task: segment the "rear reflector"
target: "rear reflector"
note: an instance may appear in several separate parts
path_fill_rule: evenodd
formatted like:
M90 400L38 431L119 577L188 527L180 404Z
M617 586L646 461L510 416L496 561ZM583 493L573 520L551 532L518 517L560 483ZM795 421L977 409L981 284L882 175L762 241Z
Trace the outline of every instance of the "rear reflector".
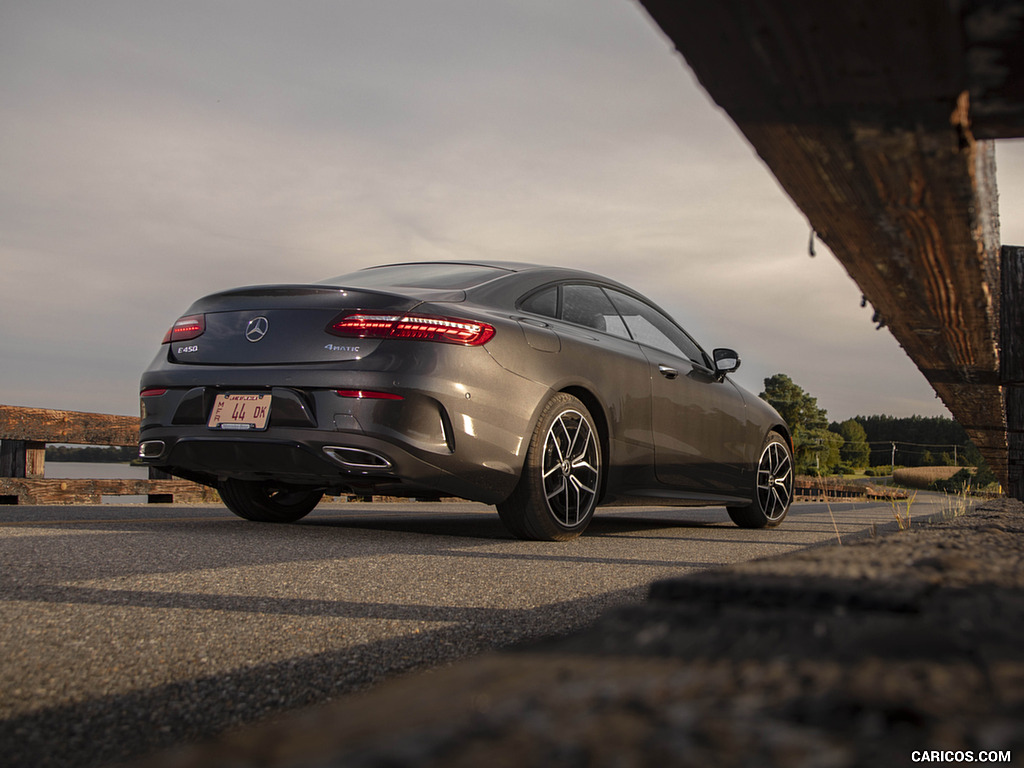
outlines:
M326 329L327 333L343 337L406 339L433 341L472 346L483 345L493 337L495 329L487 324L459 318L423 315L390 315L353 314L336 318Z
M405 399L401 395L385 392L366 390L335 390L337 395L346 398L369 399L398 400Z
M164 395L168 389L152 388L150 389L143 390L140 394L141 397L153 397L160 396Z
M203 334L205 330L205 315L199 315L185 316L176 321L172 327L166 333L162 343L167 343L175 341L183 341L196 338Z

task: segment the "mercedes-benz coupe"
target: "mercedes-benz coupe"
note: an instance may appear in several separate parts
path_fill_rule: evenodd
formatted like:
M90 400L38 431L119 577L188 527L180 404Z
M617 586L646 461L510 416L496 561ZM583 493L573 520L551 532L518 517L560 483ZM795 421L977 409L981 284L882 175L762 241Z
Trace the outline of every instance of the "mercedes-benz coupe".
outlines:
M789 429L776 410L729 379L741 361L731 348L706 351L666 313L629 287L587 272L507 262L434 262L375 266L313 284L253 286L219 292L196 301L169 329L157 355L141 380L140 457L144 463L217 488L229 510L252 521L291 522L309 513L325 494L378 494L422 498L453 496L495 505L505 526L516 536L545 541L578 537L601 504L721 505L737 525L753 528L778 525L785 517L793 494L793 453Z

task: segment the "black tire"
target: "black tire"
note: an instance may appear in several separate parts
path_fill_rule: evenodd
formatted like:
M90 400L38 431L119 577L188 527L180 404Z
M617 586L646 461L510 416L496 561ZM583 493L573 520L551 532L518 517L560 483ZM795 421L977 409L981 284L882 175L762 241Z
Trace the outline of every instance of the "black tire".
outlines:
M523 473L511 497L496 506L502 521L509 531L519 538L548 541L565 541L578 537L588 526L599 498L602 466L602 447L594 420L581 401L566 393L558 393L545 405L527 450Z
M228 509L244 519L260 522L288 523L297 521L313 510L325 494L322 489L309 489L267 482L247 481L230 479L219 483L218 488L221 497Z
M779 434L773 431L768 434L759 456L755 475L754 502L750 506L726 507L730 517L737 526L750 529L774 527L780 524L785 518L793 498L794 488L794 465L792 451L788 442Z

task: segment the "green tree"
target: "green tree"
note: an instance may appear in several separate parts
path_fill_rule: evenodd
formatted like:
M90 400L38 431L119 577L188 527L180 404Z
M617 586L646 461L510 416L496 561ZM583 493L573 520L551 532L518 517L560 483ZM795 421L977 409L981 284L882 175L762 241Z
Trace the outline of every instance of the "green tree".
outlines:
M819 428L809 430L801 427L794 431L794 445L796 452L795 461L797 474L818 475L827 475L833 473L840 464L840 453L843 442L843 438L838 434L827 429Z
M775 408L794 431L799 428L810 430L827 430L828 425L827 413L825 409L818 407L816 398L809 395L787 375L781 373L764 379L764 390L759 396Z
M773 406L786 421L792 431L794 441L796 470L798 474L829 474L840 464L839 450L842 444L842 437L828 430L827 411L817 405L817 399L806 392L788 376L780 373L764 379L765 390L759 396Z
M867 435L862 425L856 419L849 419L844 422L832 425L831 430L841 436L844 441L840 449L840 458L843 463L856 468L864 468L869 465L870 455L870 447L867 441Z
M952 453L956 445L955 456L947 464L977 466L982 459L974 446L970 444L966 433L958 423L947 417L896 417L884 415L854 417L864 428L872 447L871 465L887 465L893 462L892 443L896 443L895 464L906 466L916 466L928 463L929 457L925 456L925 447L931 454L931 463L942 463L937 453Z

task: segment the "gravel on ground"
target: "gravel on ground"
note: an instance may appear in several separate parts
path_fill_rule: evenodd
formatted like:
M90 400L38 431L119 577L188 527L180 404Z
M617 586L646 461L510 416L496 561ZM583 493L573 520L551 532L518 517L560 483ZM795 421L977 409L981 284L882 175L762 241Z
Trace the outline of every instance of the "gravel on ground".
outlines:
M1024 503L997 499L965 514L841 546L826 546L654 583L646 603L613 609L585 631L397 679L365 693L228 734L216 742L179 749L139 763L160 768L383 766L663 766L668 765L852 767L962 761L1024 763Z

